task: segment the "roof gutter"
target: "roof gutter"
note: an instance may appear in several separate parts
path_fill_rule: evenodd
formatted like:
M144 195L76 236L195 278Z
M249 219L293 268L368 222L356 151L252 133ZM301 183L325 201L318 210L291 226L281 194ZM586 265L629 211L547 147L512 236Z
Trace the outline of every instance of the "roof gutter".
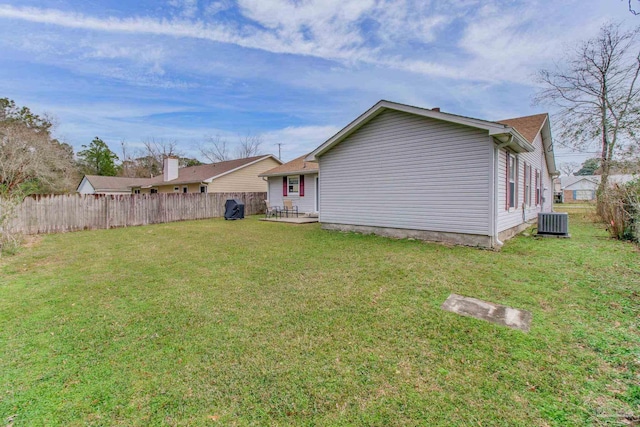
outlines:
M556 178L560 175L560 171L557 170L556 166L554 153L553 146L553 142L551 134L550 127L548 119L547 119L541 130L543 150L547 166L550 174L552 178Z
M511 148L515 153L531 152L535 151L535 147L524 138L516 129L509 127L504 127L506 128L495 130L496 131L490 130L489 135L496 139L500 148Z

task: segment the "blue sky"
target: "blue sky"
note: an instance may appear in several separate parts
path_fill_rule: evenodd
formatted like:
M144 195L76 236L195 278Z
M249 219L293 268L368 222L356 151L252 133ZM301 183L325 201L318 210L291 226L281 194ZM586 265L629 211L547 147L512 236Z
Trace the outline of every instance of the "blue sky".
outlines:
M536 90L534 79L535 71L562 61L571 46L595 34L605 21L623 21L629 27L640 24L640 18L628 13L626 0L513 1L343 0L0 0L0 97L8 97L41 113L51 113L57 121L56 135L77 148L99 135L116 153L122 139L134 148L151 138L177 142L185 154L198 157L198 147L208 136L219 135L233 144L239 135L258 134L263 138L263 150L277 154L277 143L282 143L282 157L286 161L312 150L380 99L384 99L492 120L550 111L549 106L532 106L531 99ZM571 154L557 143L557 162L581 161L589 154Z

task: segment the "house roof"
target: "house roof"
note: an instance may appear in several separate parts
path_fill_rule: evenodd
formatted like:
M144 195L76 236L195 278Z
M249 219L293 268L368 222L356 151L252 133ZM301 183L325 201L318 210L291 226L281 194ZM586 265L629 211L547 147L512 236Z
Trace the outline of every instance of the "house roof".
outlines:
M259 175L260 177L277 176L283 176L293 174L301 174L318 173L318 163L305 161L306 154L295 159L267 171Z
M498 122L516 129L520 132L520 134L526 138L529 143L533 143L535 138L541 130L549 114L543 113L539 114L509 119L507 119L498 121Z
M116 177L109 176L85 175L83 179L87 179L96 192L108 192L119 191L126 192L130 191L130 187L140 185L147 182L149 178L138 178Z
M597 184L600 182L600 176L588 175L582 176L566 176L560 177L561 188L565 188L583 180L587 180Z
M508 147L516 153L527 152L533 152L535 148L532 143L538 133L542 133L543 147L549 171L553 175L557 174L551 137L550 127L547 114L541 114L505 120L501 122L495 122L442 112L438 109L428 109L387 101L381 100L305 157L306 161L316 162L317 158L341 142L368 122L384 111L389 110L404 112L420 116L487 130L490 135L504 147Z
M601 175L582 175L580 176L564 176L560 178L561 186L562 189L568 188L581 181L586 180L598 185L601 181ZM620 174L616 175L609 175L608 180L610 184L624 184L640 177L639 175L625 174Z
M250 165L266 159L271 158L282 164L282 162L274 156L270 155L264 155L226 161L203 165L187 167L178 169L178 178L168 181L164 181L163 174L146 180L142 186L146 187L166 185L174 185L194 183L210 182L215 179Z

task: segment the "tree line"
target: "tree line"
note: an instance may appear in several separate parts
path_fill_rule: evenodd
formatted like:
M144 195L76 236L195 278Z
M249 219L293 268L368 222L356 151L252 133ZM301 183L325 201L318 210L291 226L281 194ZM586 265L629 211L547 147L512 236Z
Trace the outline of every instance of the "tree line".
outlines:
M17 105L15 101L7 98L0 98L0 197L8 198L25 196L30 194L61 193L74 191L82 175L118 176L147 178L159 175L163 172L163 159L168 156L178 156L180 167L196 166L203 164L199 159L185 156L178 146L178 142L152 138L142 141L142 147L133 148L123 140L120 144L120 153L115 153L102 138L96 137L87 145L82 145L81 150L75 153L72 146L55 138L52 133L54 125L51 116L35 114L29 107ZM262 154L262 138L258 135L247 134L246 136L239 136L234 149L232 144L219 136L206 138L199 148L201 155L210 163Z

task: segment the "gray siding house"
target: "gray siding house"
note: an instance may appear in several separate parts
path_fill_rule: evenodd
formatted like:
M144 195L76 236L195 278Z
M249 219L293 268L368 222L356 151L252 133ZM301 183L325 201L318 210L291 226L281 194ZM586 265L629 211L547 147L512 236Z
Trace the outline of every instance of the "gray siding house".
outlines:
M143 185L149 179L143 178L137 178L117 177L107 176L85 175L82 179L76 190L78 194L121 195L126 195L131 194L131 187Z
M399 237L407 237L489 248L499 248L503 241L525 228L541 212L552 211L551 181L556 172L548 115L543 114L496 122L481 120L385 101L380 101L308 155L305 160L319 164L319 219L325 229L345 230Z
M259 176L267 179L268 187L267 198L272 206L277 206L282 207L284 204L284 200L291 200L293 205L298 207L299 213L312 215L318 213L318 164L305 161L305 155L269 170L259 175Z
M560 184L563 203L582 202L595 201L597 190L601 181L601 175L587 175L583 176L566 176L560 178ZM639 177L639 175L627 174L609 175L608 182L610 186L625 184Z

